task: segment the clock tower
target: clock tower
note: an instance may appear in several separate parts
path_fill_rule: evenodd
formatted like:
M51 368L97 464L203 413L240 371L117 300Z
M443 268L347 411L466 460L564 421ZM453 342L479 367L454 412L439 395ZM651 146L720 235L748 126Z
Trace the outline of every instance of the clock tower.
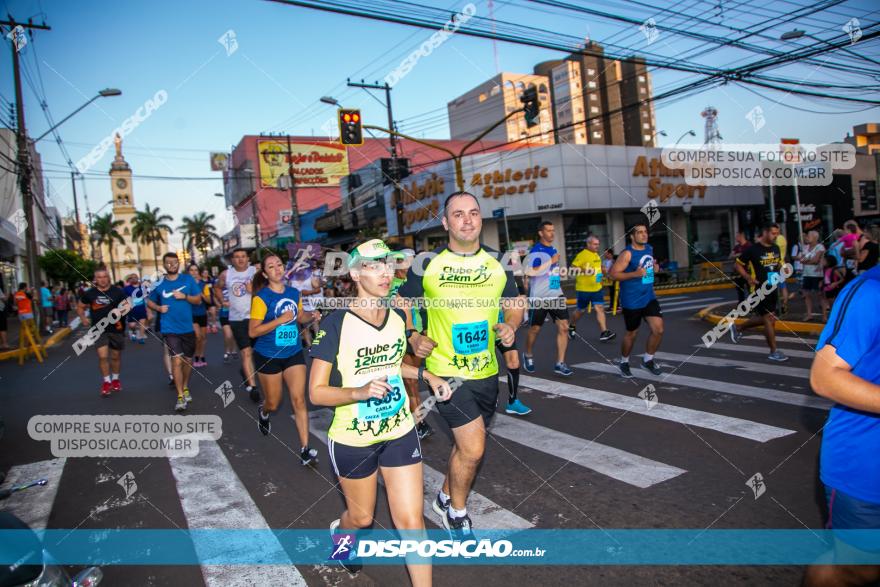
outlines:
M114 139L116 153L109 172L111 183L113 219L123 221L116 229L125 242L121 244L117 241L113 243L113 268L109 267L110 259L108 245L104 244L101 248L102 258L111 270L111 276L114 280L123 280L131 273L142 275L157 266L156 253L164 248L168 235L164 235L164 243L157 243L156 247L136 242L131 233L136 212L133 195L132 176L131 168L122 153L122 139L118 133Z

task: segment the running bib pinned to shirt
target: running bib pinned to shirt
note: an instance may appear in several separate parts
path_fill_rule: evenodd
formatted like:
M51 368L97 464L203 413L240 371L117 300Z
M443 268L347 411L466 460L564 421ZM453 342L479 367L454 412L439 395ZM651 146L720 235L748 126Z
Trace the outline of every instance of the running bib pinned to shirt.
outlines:
M646 268L646 273L641 279L642 284L654 284L654 271L653 267Z
M601 283L603 278L603 274L601 272L597 272L595 275L595 282L597 283Z
M549 289L560 289L561 285L560 274L559 276L558 268L555 268L549 277Z
M277 327L275 331L275 344L278 346L294 346L298 343L299 331L297 324L286 324Z
M461 324L452 324L452 340L455 353L464 355L468 355L478 353L487 350L488 346L488 321L484 320L483 321Z
M404 388L402 378L398 374L388 376L387 380L391 388L383 398L370 398L364 401L359 402L358 407L358 419L362 421L372 421L384 419L394 415L402 408L407 398Z

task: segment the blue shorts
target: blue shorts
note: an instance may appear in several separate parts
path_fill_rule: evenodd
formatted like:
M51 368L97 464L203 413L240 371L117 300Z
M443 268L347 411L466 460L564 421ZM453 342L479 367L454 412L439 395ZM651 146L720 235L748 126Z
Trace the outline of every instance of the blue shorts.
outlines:
M825 528L832 530L880 530L880 504L862 501L826 484L825 488L828 510L828 520ZM857 536L845 532L841 534L835 533L836 537L842 541L860 550L875 552L880 551L880 543L876 536Z
M577 297L576 306L578 310L584 310L588 308L589 304L596 306L605 304L604 295L604 289L600 289L594 292L577 291Z
M147 319L147 314L146 307L142 305L138 305L133 307L127 315L127 322L135 322Z

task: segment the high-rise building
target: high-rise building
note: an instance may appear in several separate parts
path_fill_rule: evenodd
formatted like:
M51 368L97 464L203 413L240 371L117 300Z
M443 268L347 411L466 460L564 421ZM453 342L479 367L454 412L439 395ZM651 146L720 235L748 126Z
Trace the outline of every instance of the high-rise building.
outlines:
M653 104L645 101L652 96L651 79L643 60L639 58L624 61L612 60L605 57L603 48L595 43L587 42L581 52L571 54L563 60L543 62L535 66L535 73L549 77L551 90L553 122L557 142L568 142L578 144L595 144L655 147L655 122Z
M543 75L502 72L448 103L447 107L451 140L467 140L475 138L483 131L515 110L522 107L520 97L527 87L535 85L541 105L538 124L532 127L527 127L523 113L519 113L508 119L506 123L494 129L483 138L488 141L509 142L520 141L522 146L533 144L553 144L552 121L549 79Z

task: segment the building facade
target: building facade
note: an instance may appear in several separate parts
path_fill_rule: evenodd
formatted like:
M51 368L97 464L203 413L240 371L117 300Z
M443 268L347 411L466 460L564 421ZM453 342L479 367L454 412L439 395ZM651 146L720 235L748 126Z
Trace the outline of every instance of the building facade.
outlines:
M623 61L608 59L600 45L589 41L579 53L573 53L564 59L539 63L534 71L549 78L551 91L553 124L557 142L562 143L656 147L656 126L653 104L649 99L653 96L651 78L643 59L636 57Z
M542 144L553 144L551 102L549 88L549 79L543 75L510 73L502 72L448 103L447 107L451 140L472 140L494 123L499 121L512 112L523 107L520 97L527 87L535 86L541 105L538 124L528 128L523 113L518 113L484 136L485 140L505 143L517 141L527 145Z

